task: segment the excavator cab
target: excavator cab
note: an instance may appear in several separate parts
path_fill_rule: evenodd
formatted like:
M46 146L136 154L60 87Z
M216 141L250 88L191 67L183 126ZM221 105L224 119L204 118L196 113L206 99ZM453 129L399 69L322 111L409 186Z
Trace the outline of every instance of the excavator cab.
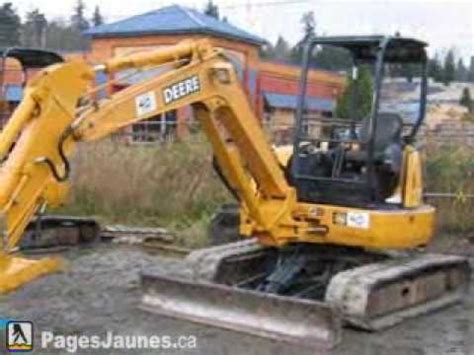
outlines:
M403 152L407 144L412 144L424 119L426 108L427 66L426 43L414 39L397 37L368 36L366 37L331 37L315 38L309 42L305 52L296 120L294 143L294 155L291 161L290 172L290 180L298 192L298 199L305 202L330 204L363 208L400 208L401 199L396 196L401 190L401 181ZM337 107L334 117L326 118L312 114L306 108L307 76L308 70L314 63L314 53L321 47L334 47L339 51L348 53L352 61L352 79L346 90L347 99L339 99L338 105L346 104L344 117L336 117L342 110ZM410 112L410 117L403 117L404 113L400 110L403 94L396 91L401 86L412 95L409 100L417 112ZM359 80L365 80L365 104L361 85L356 85ZM419 80L413 79L414 75L421 76ZM367 87L372 91L367 98ZM366 77L362 79L361 74L365 70Z
M31 75L40 69L50 65L63 62L64 60L60 55L54 52L44 50L27 48L12 47L0 49L0 118L3 125L10 115L13 110L14 103L21 100L21 93ZM13 70L9 66L14 66ZM16 60L17 65L13 64Z

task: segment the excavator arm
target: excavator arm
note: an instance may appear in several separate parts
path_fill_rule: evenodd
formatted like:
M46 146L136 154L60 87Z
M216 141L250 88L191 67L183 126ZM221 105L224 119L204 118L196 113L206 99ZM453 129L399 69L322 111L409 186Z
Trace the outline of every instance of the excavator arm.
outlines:
M289 241L278 237L292 238L294 228L308 228L307 224L292 219L292 211L296 201L295 191L288 184L271 146L268 142L241 86L233 67L221 51L210 46L207 41L185 41L176 45L154 51L114 59L93 68L81 62L72 62L53 65L42 71L28 86L23 100L0 135L0 156L4 158L0 170L0 201L2 228L1 251L4 277L0 277L0 291L15 288L26 280L34 278L39 270L58 267L59 263L48 261L46 268L39 267L40 261L29 262L23 277L14 277L11 272L17 273L21 258L13 256L26 226L38 210L60 201L64 197L58 194L68 178L70 169L69 159L78 143L96 140L107 136L126 126L187 105L192 106L211 144L224 175L239 196L244 209L251 217L252 235L259 237L261 242L273 245ZM94 72L101 69L110 74L129 69L147 69L166 66L169 70L142 83L133 85L102 100L94 100Z
M134 85L114 95L112 99L85 112L74 128L74 135L77 140L84 141L99 139L133 123L153 117L162 113L191 104L199 121L227 178L238 192L241 198L263 226L264 220L259 215L258 199L283 201L291 195L292 191L287 182L271 146L268 142L242 88L231 63L225 60L221 51L209 47L206 42L190 43L186 42L177 46L178 52L183 53L182 46L189 47L190 62L138 85ZM144 63L155 62L156 55L150 54L139 57L137 61L129 60L124 63L116 61L104 66L107 72L112 73L118 69L134 69L143 67ZM257 197L250 179L254 180L259 188ZM169 49L170 57L163 57L165 62L171 59L173 51Z

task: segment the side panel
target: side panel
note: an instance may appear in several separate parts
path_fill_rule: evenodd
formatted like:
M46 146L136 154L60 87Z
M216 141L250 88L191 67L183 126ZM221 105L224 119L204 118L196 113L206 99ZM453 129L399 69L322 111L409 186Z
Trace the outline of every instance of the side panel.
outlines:
M300 203L293 215L298 219L306 222L304 227L294 228L292 236L283 232L287 226L281 223L278 227L284 235L277 239L281 244L301 242L340 245L381 249L409 249L427 245L434 234L435 216L435 209L431 206L424 205L415 209L402 209L387 211L366 210L324 205L314 205ZM245 236L255 236L255 231L250 224L245 223L248 216L246 211L242 211L240 231ZM274 245L273 241L257 235L265 245Z

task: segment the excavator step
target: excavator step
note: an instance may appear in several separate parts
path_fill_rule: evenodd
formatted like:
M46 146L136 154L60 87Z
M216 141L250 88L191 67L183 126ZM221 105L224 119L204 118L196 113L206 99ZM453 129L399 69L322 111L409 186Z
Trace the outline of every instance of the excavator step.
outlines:
M219 327L267 338L294 343L323 352L332 348L339 341L342 327L339 313L328 305L319 302L272 295L232 287L227 285L196 282L156 275L144 274L142 278L142 285L144 293L140 307L144 310L163 315Z
M383 329L394 325L406 319L435 310L462 300L469 284L471 270L468 259L458 256L430 254L394 258L378 263L373 263L338 273L333 277L326 291L325 301L330 304L342 310L345 321L354 326L371 331Z

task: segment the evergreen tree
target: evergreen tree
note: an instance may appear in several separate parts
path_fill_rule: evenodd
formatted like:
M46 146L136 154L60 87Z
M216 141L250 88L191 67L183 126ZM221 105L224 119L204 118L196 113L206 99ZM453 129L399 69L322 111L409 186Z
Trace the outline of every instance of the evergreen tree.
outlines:
M288 43L282 36L279 36L273 49L274 53L273 58L281 60L286 60L289 58L290 54L290 47Z
M460 104L468 109L469 113L472 113L474 110L474 104L472 100L469 88L465 87L462 92L462 95L460 100Z
M372 106L373 86L373 81L371 73L368 67L360 66L358 76L355 80L349 75L347 81L348 83L342 96L338 100L336 108L336 117L341 118L348 118L357 120L361 120L365 117L370 114Z
M11 2L7 2L0 6L0 46L3 47L14 46L20 44L20 36L21 22L19 17Z
M262 59L273 59L275 56L274 46L270 43L265 43L264 45L260 47L260 52L259 54Z
M438 54L436 53L434 57L435 58L430 59L428 65L428 76L432 78L435 82L441 82L442 80L443 73L442 72L442 68Z
M88 21L85 16L85 10L86 8L84 3L83 0L77 0L73 15L71 17L71 24L73 28L81 32L85 31L86 30L90 27Z
M219 10L218 6L214 4L212 0L208 0L204 10L204 14L213 17L217 19L219 19Z
M402 76L406 78L406 80L410 83L412 83L414 77L421 77L422 75L422 68L420 64L410 63L404 63L406 64L402 64Z
M315 37L316 33L316 22L313 10L303 14L301 18L300 22L303 26L303 38L296 44L292 50L291 59L297 63L301 63L303 55L303 52L305 45L309 39Z
M49 48L53 50L61 50L72 51L83 50L85 46L85 41L81 33L76 29L71 26L66 20L59 18L49 21L46 31L46 48Z
M102 25L104 22L103 16L102 15L100 11L100 9L98 5L96 5L93 15L92 20L92 25L95 27Z
M81 31L80 31L68 21L63 18L58 18L48 21L44 15L38 10L33 10L26 14L25 22L21 29L21 45L29 47L34 47L47 48L52 50L67 51L75 51L87 49L88 43L88 39L84 37Z
M459 58L456 68L456 73L455 77L456 81L462 82L467 81L467 73L468 75L467 69L465 66L462 58Z
M89 40L83 36L83 32L90 28L89 22L85 16L85 12L86 8L83 0L77 0L74 10L73 14L70 19L70 26L65 27L65 32L63 33L66 37L70 37L71 45L77 49L82 50L86 50L89 44Z
M303 27L304 35L303 42L305 42L315 36L316 24L314 13L313 11L310 11L303 14L301 20L302 25L303 23Z
M474 82L474 56L471 56L470 60L470 64L467 76L467 80L470 82Z
M37 9L31 11L26 14L26 20L22 28L22 45L27 47L31 47L44 48L46 44L46 37L48 22L44 14Z
M443 82L445 85L449 85L455 78L455 73L456 71L455 62L453 49L449 50L445 58L443 72Z
M337 71L348 70L352 67L352 58L349 52L345 49L332 46L323 46L315 53L315 63L318 68Z

